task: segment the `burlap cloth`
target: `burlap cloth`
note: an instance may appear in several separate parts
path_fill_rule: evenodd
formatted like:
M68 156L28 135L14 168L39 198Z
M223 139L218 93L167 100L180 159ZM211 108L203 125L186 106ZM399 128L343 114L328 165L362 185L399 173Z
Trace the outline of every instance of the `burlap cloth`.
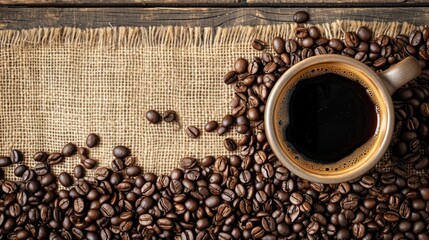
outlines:
M62 28L44 28L25 30L0 30L0 154L8 154L10 148L18 148L31 155L40 150L59 151L65 143L70 142L83 146L88 133L95 132L101 136L101 145L91 152L91 156L99 161L99 165L107 166L113 158L110 152L115 145L122 144L130 147L144 170L159 173L168 173L178 165L178 160L184 156L202 157L206 155L220 155L231 154L223 148L223 140L226 136L203 132L199 139L189 139L184 132L184 126L195 125L201 129L208 120L221 120L222 116L230 112L229 103L233 90L222 82L224 74L231 69L235 60L239 57L250 59L261 54L250 47L250 43L256 38L270 42L276 35L288 38L294 37L295 24L280 24L254 27L242 26L223 28L152 27L144 28L127 27L92 29ZM386 34L390 36L409 32L419 27L405 23L392 23L344 21L318 25L324 36L342 38L346 31L354 31L363 24L374 31L374 35ZM145 112L150 109L161 111L176 110L180 118L179 124L166 123L150 124L145 120ZM68 159L63 163L54 167L55 172L66 171L70 172L79 161L77 157ZM26 162L32 166L35 162L27 158ZM227 136L238 137L232 130ZM13 166L6 169L11 177Z

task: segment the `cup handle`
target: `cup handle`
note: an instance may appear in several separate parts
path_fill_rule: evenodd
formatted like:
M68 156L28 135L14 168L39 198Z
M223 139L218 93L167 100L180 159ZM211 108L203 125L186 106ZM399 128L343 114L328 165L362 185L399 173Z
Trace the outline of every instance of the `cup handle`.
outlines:
M395 65L384 71L377 74L381 77L381 78L385 80L384 82L387 88L391 95L400 87L403 85L419 76L421 72L421 68L419 63L417 59L411 56L409 56Z

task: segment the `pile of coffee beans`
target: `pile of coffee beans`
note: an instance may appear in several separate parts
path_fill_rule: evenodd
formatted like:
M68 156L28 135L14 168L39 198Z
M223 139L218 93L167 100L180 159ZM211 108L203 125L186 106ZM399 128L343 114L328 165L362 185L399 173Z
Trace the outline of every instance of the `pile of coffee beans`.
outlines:
M240 57L222 80L234 88L235 92L231 102L231 114L227 114L221 121L210 121L203 127L206 132L216 131L220 136L232 128L242 135L240 139L225 138L224 142L225 148L232 151L239 147L239 153L228 156L207 156L201 159L185 157L179 161L179 167L164 175L143 172L126 146L113 147L111 166L99 166L91 176L85 170L95 168L98 163L90 158L90 148L97 146L100 140L96 134L90 134L86 141L87 147L79 147L72 143L66 144L61 151L54 153L38 152L32 158L38 163L33 167L20 164L25 155L17 150L12 150L9 156L0 156L0 167L14 166L14 174L21 180L9 181L0 168L0 239L180 239L184 240L231 239L406 239L429 239L429 182L424 154L411 158L418 152L413 141L418 140L421 149L427 136L426 118L429 114L426 85L427 73L395 94L398 139L394 146L405 145L395 151L401 160L425 172L419 175L410 174L399 166L388 172L379 172L375 170L356 180L339 184L323 184L307 181L296 176L280 164L268 145L264 131L263 114L266 101L270 91L281 74L294 64L305 58L320 54L333 53L347 55L361 61L377 70L385 69L409 55L419 57L422 68L426 68L426 59L429 28L393 39L387 36L380 36L374 39L369 29L362 27L356 32L347 32L345 40L324 38L316 27L307 28L298 26L295 39L274 38L272 44L275 55L265 51L250 61ZM57 164L76 154L81 160L72 173L63 172L57 176L50 171ZM149 121L155 123L170 116L151 112L148 116ZM199 137L200 131L197 127L190 126L185 130L189 137ZM264 50L269 44L256 39L251 45L257 50ZM418 42L415 36L421 36Z

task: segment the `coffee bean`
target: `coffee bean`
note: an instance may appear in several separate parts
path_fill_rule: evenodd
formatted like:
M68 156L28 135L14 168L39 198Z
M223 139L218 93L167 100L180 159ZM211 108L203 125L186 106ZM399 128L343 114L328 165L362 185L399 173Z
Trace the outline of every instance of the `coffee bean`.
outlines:
M346 32L345 39L345 43L347 47L354 48L358 47L359 43L359 39L357 34L353 32Z
M221 201L220 197L218 196L212 196L208 197L205 201L205 205L210 208L213 208L219 205Z
M409 43L410 45L415 47L419 45L421 42L423 38L422 34L423 33L417 30L415 30L411 32L409 36Z
M103 203L100 207L101 214L105 217L111 218L115 214L115 210L111 205L107 203Z
M91 148L95 147L99 144L100 140L99 136L97 134L93 133L92 133L88 135L86 139L86 143L87 147Z
M15 176L20 177L22 177L24 173L24 172L28 170L28 166L21 164L22 165L18 165L14 170L14 172Z
M76 165L73 172L74 173L74 177L79 178L83 178L85 174L85 170L82 165Z
M265 42L257 39L256 39L251 43L253 44L251 44L254 49L260 51L261 51L265 48L266 44Z
M193 168L196 164L197 162L195 158L187 157L185 157L180 160L179 165L180 167L185 169L189 169Z
M43 162L47 161L48 158L48 154L45 152L36 152L38 153L34 154L33 159L37 162Z
M11 157L1 156L0 157L0 167L6 167L11 165L12 163L11 159L9 158Z
M375 179L372 176L366 175L362 177L359 183L364 187L367 188L371 188L373 187L375 183Z
M161 115L156 111L154 110L150 110L146 112L146 118L150 123L155 124L160 122L162 118L161 119Z
M168 123L176 121L177 117L176 112L173 110L168 110L162 113L162 117L163 121L167 122Z
M342 43L339 39L333 39L329 40L329 43L328 43L330 47L331 47L335 50L338 51L342 51L344 47Z
M204 130L207 132L211 132L217 129L218 127L218 122L214 121L210 121L204 126Z
M137 166L130 166L126 168L125 171L128 176L136 176L140 175L141 171L141 168Z
M19 150L15 149L12 149L10 154L10 158L11 162L15 164L21 162L22 160L22 154Z
M242 58L238 58L235 62L234 64L234 68L235 72L237 72L239 74L246 72L248 67L248 61L246 59Z
M361 26L363 27L359 27L359 29L357 31L357 35L361 41L366 41L364 42L371 40L372 33L371 32L367 27Z
M285 41L280 37L275 37L273 40L273 47L274 51L278 54L281 54L285 52ZM251 74L255 74L253 72L249 71Z
M194 126L188 126L185 130L185 132L189 138L193 138L194 139L199 137L200 133L199 129Z
M318 222L309 222L311 223L307 226L307 230L306 228L308 234L311 235L312 235L316 234L319 230L320 225L319 224Z
M115 158L119 158L121 159L126 157L130 155L130 151L127 147L123 146L119 146L121 145L114 147L112 151L113 156L117 157Z
M383 219L388 222L396 222L398 221L400 216L399 215L398 213L391 211L386 211L383 215Z
M251 231L251 234L253 238L258 239L263 237L265 233L264 229L260 226L258 226L254 227Z
M291 194L289 200L292 204L296 205L300 205L303 201L304 200L303 196L299 193L297 192L295 192Z
M309 14L307 12L303 11L300 11L296 12L293 16L293 21L297 23L303 23L307 21L308 21L309 17Z
M97 161L93 159L88 158L82 161L81 162L83 166L87 169L91 169L95 168L96 164L97 166Z
M49 155L47 159L47 163L50 165L55 165L63 161L64 160L64 156L60 153L53 153L49 154Z
M231 138L228 138L224 139L224 146L226 150L231 151L235 151L237 149L237 145L235 141Z
M71 143L67 143L62 149L61 154L66 157L69 157L75 154L77 150L77 148L75 144Z
M227 73L224 77L224 83L227 84L231 84L237 81L238 77L237 76L237 72L233 71L231 71ZM252 65L249 65L249 69L250 67Z

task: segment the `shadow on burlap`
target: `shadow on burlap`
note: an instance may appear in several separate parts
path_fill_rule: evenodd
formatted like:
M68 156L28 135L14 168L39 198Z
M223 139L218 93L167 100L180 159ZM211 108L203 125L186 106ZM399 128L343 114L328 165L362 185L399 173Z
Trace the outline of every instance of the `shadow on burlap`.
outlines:
M59 151L66 142L74 142L83 147L87 133L95 132L101 136L101 145L90 152L93 159L97 159L100 166L108 166L113 158L110 152L114 146L120 144L128 146L144 170L160 174L169 172L178 165L178 160L184 156L202 157L208 155L230 155L223 146L223 139L228 136L238 139L238 135L233 130L225 136L203 132L199 139L189 139L184 132L184 127L194 125L201 129L208 120L219 120L230 111L229 103L233 90L222 82L224 74L231 69L235 60L239 57L252 58L261 54L250 47L255 38L269 42L276 36L287 38L294 37L295 24L280 24L276 25L251 27L241 26L226 28L208 28L162 27L134 28L128 27L93 29L59 28L44 28L25 30L0 30L0 127L0 153L7 154L11 147L20 149L28 156L32 156L38 150ZM374 35L385 34L391 36L421 28L407 23L393 23L342 21L318 25L323 35L329 38L342 38L346 31L356 31L359 26L367 26L374 31ZM161 111L176 110L180 118L180 124L165 123L149 124L145 118L145 112L150 109ZM80 161L75 157L55 166L53 172L70 171ZM388 155L378 167L385 169L389 166ZM10 177L14 167L8 167L6 172ZM32 165L36 163L27 157L26 163Z

